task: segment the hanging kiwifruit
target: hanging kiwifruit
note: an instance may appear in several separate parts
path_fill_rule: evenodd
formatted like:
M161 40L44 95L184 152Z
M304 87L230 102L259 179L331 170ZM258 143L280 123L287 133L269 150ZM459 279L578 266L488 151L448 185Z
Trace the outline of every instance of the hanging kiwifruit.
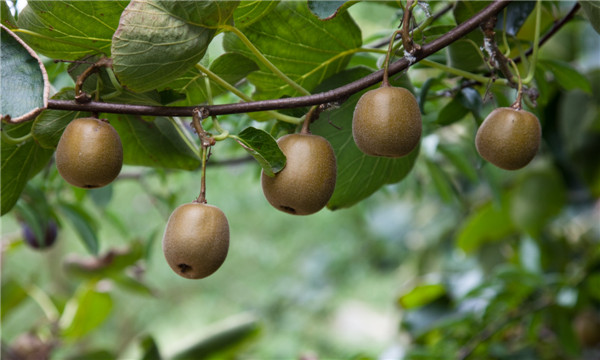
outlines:
M489 114L479 128L477 132L475 141L477 150L484 159L503 169L510 170L520 169L529 163L535 156L539 148L541 137L541 127L538 118L533 114L527 111L510 107L502 107L494 110Z
M355 107L352 125L352 131L354 140L359 149L367 155L389 157L401 157L410 153L419 143L422 130L421 116L419 106L413 94L407 89L389 86L384 86L369 91L362 95Z
M226 216L218 207L197 202L193 202L177 207L170 216L163 236L162 247L164 255L170 267L180 276L190 279L198 279L207 277L216 271L224 262L228 252L230 235L228 222Z
M265 196L269 203L277 209L295 215L306 215L314 213L320 210L327 204L333 193L336 181L337 169L335 154L329 142L321 136L305 133L284 135L277 142L287 160L285 168L273 177L268 176L263 172L261 178L262 188Z
M72 185L84 188L96 188L104 186L112 182L119 175L123 161L123 150L120 138L117 132L107 121L94 118L79 118L70 122L64 131L59 141L56 151L56 166L61 176Z

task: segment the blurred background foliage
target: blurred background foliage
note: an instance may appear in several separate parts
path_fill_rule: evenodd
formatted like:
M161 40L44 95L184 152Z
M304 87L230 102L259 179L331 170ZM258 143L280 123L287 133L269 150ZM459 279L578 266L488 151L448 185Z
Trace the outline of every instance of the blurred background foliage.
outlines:
M127 166L114 184L95 190L76 189L63 182L52 163L29 182L15 209L2 218L2 358L17 359L16 354L29 354L28 359L200 359L251 358L274 359L599 359L600 349L600 40L582 10L541 49L534 82L540 94L536 106L526 103L542 122L544 144L534 162L515 173L498 169L480 159L473 144L476 127L493 108L512 104L515 92L495 86L461 87L460 79L417 63L408 73L423 107L425 130L420 152L412 172L400 183L387 186L349 209L322 212L310 217L293 217L270 208L259 187L259 168L230 140L216 146L207 173L208 201L226 212L231 228L231 246L227 261L217 273L199 282L176 277L163 259L160 242L167 217L177 205L197 198L200 173ZM361 28L365 45L391 35L401 15L387 2L356 4L348 9ZM486 69L467 40L429 58L473 71ZM532 6L511 11L527 20L509 36L513 49L528 47L534 35ZM574 6L573 2L544 1L543 33ZM424 38L427 42L462 19L462 2L436 22ZM65 64L46 61L51 81L57 89L70 84ZM57 231L56 243L41 251L25 244L26 230L42 241ZM350 64L375 68L382 63L381 56L357 54ZM238 131L252 122L247 115L229 115L221 123ZM225 93L216 100L225 103L238 101ZM431 13L448 4L430 2ZM481 44L481 36L475 33L467 38ZM424 19L423 9L415 14Z

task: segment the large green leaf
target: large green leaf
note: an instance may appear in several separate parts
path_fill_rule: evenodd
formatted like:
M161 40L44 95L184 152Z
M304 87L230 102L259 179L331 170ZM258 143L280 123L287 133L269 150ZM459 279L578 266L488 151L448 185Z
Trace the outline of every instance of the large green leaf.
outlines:
M345 0L326 1L314 0L308 0L308 6L312 13L320 19L325 20L330 19L334 17L340 12L356 2Z
M236 139L257 161L261 166L265 174L269 176L274 176L275 174L283 169L286 163L286 158L273 137L264 131L253 127L248 127L238 134Z
M234 85L252 72L258 70L257 65L251 60L241 54L233 53L225 53L220 56L210 63L209 70L230 84ZM208 99L205 79L205 75L201 73L198 69L192 68L183 75L174 81L166 85L165 88L172 89L186 95L186 99L185 104L178 105L195 105L207 102ZM226 92L225 88L211 80L210 83L212 96L214 97Z
M32 132L33 136L39 145L45 148L51 149L55 149L65 128L69 123L71 121L78 118L91 116L91 113L76 111L51 110L47 109L42 112L35 120L33 123ZM65 88L51 98L53 99L70 100L74 99L74 89L70 88Z
M1 65L0 70L0 94L0 117L4 120L11 120L17 122L27 116L33 116L46 107L49 93L49 86L47 74L41 61L34 51L30 48L8 28L1 26L0 58Z
M123 84L132 90L140 92L150 90L166 84L174 78L182 75L203 57L220 24L224 24L229 22L238 3L237 1L179 1L133 0L124 11L118 28L113 37L112 49L115 72Z
M241 347L245 345L252 340L260 333L261 327L258 320L255 316L248 314L242 314L233 316L211 326L205 334L182 350L169 357L170 359L175 360L212 359L231 359L235 358Z
M0 3L0 23L10 29L12 29L16 28L16 21L6 1L5 0L1 0Z
M234 12L234 23L236 27L241 28L248 26L255 22L259 20L277 6L280 0L272 0L268 1L260 0L247 0L241 2Z
M422 284L418 285L408 292L398 298L398 303L402 308L407 310L417 308L428 304L438 299L442 296L446 294L446 290L443 284Z
M334 149L337 160L337 178L335 190L327 206L333 210L351 206L375 192L383 185L399 182L411 171L419 152L419 147L403 158L389 158L368 156L360 151L353 140L352 131L352 121L354 109L361 95L371 89L367 89L352 96L338 108L326 112L321 114L321 119L312 124L311 129L313 133L325 137L331 144ZM333 85L341 81L348 81L365 76L370 70L363 68L356 68L344 72L336 76L327 83Z
M98 253L99 248L99 244L96 228L96 223L89 213L81 206L64 202L58 204L62 215L70 221L74 229L79 236L85 247L89 252L95 255Z
M459 247L466 252L471 252L476 250L485 243L499 240L515 232L515 227L511 219L509 211L509 197L505 195L502 199L501 206L490 201L477 209L465 220L459 231L457 238L457 242Z
M284 1L258 21L243 29L243 33L260 51L268 60L291 79L309 91L328 77L344 69L348 63L355 49L361 47L361 32L347 12L327 22L322 22L309 11L306 2L292 1ZM259 64L260 70L249 75L248 79L256 86L256 99L270 99L298 95L298 92L274 74L262 63L234 33L227 33L224 39L225 50L243 54Z
M19 35L38 52L52 58L72 60L91 54L103 53L109 56L112 36L116 30L122 12L128 1L29 1L27 7L20 13L17 23L20 29L27 30Z
M0 157L1 168L0 173L1 211L1 215L6 214L16 203L28 180L38 173L47 164L53 153L53 151L45 149L38 145L33 139L31 139L19 144L13 144L2 140L1 144ZM32 124L31 121L16 125L3 125L2 131L6 131L11 137L20 137L25 135L30 132Z
M89 285L85 285L75 297L69 301L61 318L60 324L62 328L62 335L67 338L75 340L82 337L102 324L110 314L113 303L110 294L105 292L101 292Z
M158 117L150 121L138 116L112 114L107 116L111 124L120 135L123 146L125 164L178 169L193 170L200 166L200 159L194 145L184 134L184 130L168 118Z
M547 69L553 74L556 81L560 86L567 90L580 89L589 94L593 93L592 92L591 84L587 78L569 64L563 61L547 59L549 60L540 60L539 65Z
M579 1L582 7L592 26L597 33L600 34L600 2L596 1Z
M0 319L4 322L6 315L11 311L17 307L26 299L28 295L25 289L14 279L10 279L3 282L1 286L0 295L0 302L2 305L0 308Z
M526 232L533 237L538 237L541 231L549 220L560 212L566 200L566 194L565 185L560 175L555 169L549 167L529 172L516 184L515 188L511 191L510 210L511 219L517 228Z

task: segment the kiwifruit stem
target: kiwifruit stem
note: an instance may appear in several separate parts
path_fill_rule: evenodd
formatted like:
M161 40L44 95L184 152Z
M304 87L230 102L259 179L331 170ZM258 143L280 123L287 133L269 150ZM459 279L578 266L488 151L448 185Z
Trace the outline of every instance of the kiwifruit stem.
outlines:
M320 106L316 105L312 107L306 115L300 133L305 134L310 134L310 126L311 122L317 119L320 111L319 110Z
M193 119L192 124L196 131L201 141L201 186L200 193L195 202L204 204L207 203L206 198L206 164L210 148L215 142L214 138L207 132L203 129L202 124L202 113L201 109L197 108L193 110Z
M396 30L392 35L390 39L390 40L384 63L384 70L382 82L381 86L384 87L390 86L388 74L389 63L390 61L394 41L398 33L402 33L402 31L400 30Z
M521 110L522 106L522 105L523 83L521 78L520 73L516 64L512 59L509 59L509 62L513 68L513 69L517 76L518 81L517 96L515 102L510 106L513 108L517 110Z

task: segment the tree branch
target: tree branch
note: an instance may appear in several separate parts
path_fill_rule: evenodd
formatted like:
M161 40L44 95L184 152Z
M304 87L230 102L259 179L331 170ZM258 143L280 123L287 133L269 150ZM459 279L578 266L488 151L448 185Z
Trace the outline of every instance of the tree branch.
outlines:
M330 91L306 96L249 102L207 106L203 108L211 115L220 115L282 109L296 108L346 100L350 96L381 81L383 77L383 70L379 70L365 77ZM93 101L89 103L83 104L68 100L49 100L48 109L78 111L159 116L178 116L191 117L193 110L198 106L180 107L134 105L97 102ZM435 53L461 38L479 26L483 21L499 12L509 4L511 0L497 0L469 19L439 38L422 46L421 51L413 55L417 62L422 59ZM406 57L390 64L388 71L391 76L406 69L411 65Z

